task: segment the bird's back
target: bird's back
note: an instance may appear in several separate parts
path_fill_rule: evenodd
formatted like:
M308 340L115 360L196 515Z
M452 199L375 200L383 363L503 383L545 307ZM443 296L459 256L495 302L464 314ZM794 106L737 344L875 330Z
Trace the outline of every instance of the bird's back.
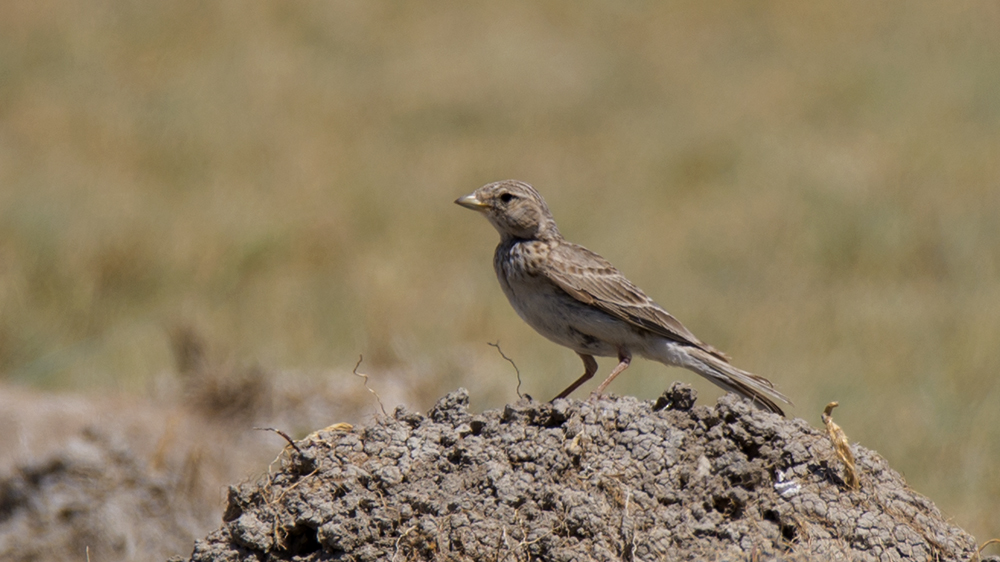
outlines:
M601 310L632 325L677 342L699 348L721 359L728 361L728 357L720 351L700 340L678 320L649 297L609 262L601 256L579 245L566 243L553 249L548 256L550 266L547 270L553 281L574 298Z

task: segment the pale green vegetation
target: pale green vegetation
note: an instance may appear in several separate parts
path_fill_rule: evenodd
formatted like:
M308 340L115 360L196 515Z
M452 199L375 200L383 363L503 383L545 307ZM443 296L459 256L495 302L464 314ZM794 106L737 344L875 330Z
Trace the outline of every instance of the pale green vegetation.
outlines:
M981 540L1000 535L1000 5L994 3L610 2L363 2L8 2L0 23L0 377L49 388L142 390L153 375L174 370L167 333L179 327L195 330L225 354L275 370L305 370L359 384L349 373L360 352L376 389L382 373L411 379L417 409L459 384L473 389L476 408L495 407L514 398L513 371L486 342L498 341L520 367L528 394L547 399L582 372L577 356L542 339L515 317L496 284L490 263L497 235L483 219L451 202L487 181L513 177L531 182L546 196L565 236L604 255L705 340L730 353L736 364L769 377L797 403L791 412L817 426L825 403L840 400L835 418L851 439L879 451L920 491ZM694 381L707 401L719 394L692 374L637 360L610 390L652 398L674 380Z

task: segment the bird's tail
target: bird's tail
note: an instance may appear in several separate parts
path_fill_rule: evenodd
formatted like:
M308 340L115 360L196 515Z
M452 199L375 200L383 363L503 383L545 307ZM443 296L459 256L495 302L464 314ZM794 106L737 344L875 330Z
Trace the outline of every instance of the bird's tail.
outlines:
M683 367L697 373L719 387L747 398L759 407L784 416L784 412L774 401L780 401L788 404L792 404L788 398L774 388L773 384L768 379L737 368L716 356L693 346L680 345L672 342L667 344L667 361L661 362Z

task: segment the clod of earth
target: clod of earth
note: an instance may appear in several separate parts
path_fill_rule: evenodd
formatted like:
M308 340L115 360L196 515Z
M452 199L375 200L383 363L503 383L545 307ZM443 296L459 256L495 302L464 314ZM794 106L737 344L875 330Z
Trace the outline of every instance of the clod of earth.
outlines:
M861 488L854 490L844 483L841 464L826 434L799 420L789 420L754 409L748 403L729 394L712 407L694 405L694 390L677 383L656 401L607 397L594 401L558 400L553 404L523 400L502 410L470 414L467 392L461 389L442 398L426 416L400 409L369 427L319 433L298 443L300 452L289 449L280 469L262 481L231 488L223 526L196 545L190 562L296 560L554 560L972 560L977 549L974 538L945 520L931 501L912 491L882 457L857 445L853 449Z

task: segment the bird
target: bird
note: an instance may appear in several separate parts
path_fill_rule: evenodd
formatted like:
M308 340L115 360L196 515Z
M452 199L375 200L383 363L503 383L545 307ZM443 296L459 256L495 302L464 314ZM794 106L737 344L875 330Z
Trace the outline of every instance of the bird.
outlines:
M602 256L563 238L542 195L530 184L517 180L505 180L487 184L455 201L458 205L482 213L500 234L500 241L495 250L493 264L500 285L511 305L521 318L545 338L575 351L584 363L585 373L552 400L566 398L599 370L595 357L617 357L619 363L590 396L600 397L611 382L629 366L634 354L670 366L681 367L697 373L719 387L747 398L761 409L784 415L776 401L792 404L769 380L731 365L727 355L699 339L679 321L649 297Z

